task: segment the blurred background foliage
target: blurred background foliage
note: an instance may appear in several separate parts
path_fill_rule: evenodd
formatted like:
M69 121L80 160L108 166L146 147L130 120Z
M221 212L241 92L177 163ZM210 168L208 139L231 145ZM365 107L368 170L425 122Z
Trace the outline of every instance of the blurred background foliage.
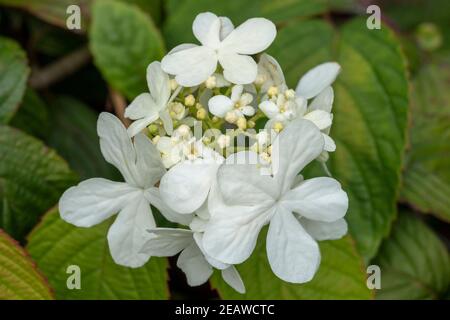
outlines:
M172 298L327 299L445 299L450 297L450 263L448 250L450 245L450 2L446 0L392 0L388 1L342 0L264 0L258 1L212 0L0 0L0 230L0 299L165 299ZM114 264L109 254L105 235L111 220L89 229L76 228L60 220L56 205L61 192L82 179L97 177L120 179L115 169L104 161L99 150L96 123L98 112L109 111L122 117L127 103L146 88L145 69L151 61L158 60L176 44L195 41L190 28L194 17L203 10L229 16L236 26L251 17L262 16L276 22L278 36L268 51L280 62L290 86L294 86L302 74L315 65L328 60L338 61L344 69L334 87L336 98L332 134L338 149L329 159L330 170L349 194L349 235L342 240L321 242L322 263L318 273L310 283L298 285L284 283L273 275L266 260L262 234L252 258L238 267L248 288L245 296L235 293L215 275L207 285L189 289L181 272L172 267L174 259L152 258L146 266L138 269L127 269ZM82 272L82 290L67 290L67 265L80 265ZM371 3L380 6L383 24L381 30L368 30L366 9ZM381 290L369 290L366 284L366 266L377 263L381 269ZM73 3L81 8L81 30L66 29L67 7ZM312 164L306 174L316 174L318 169Z

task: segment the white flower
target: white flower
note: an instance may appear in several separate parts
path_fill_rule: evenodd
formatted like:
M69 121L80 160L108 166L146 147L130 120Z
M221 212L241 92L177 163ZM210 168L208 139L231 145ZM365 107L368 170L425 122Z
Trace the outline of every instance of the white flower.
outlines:
M162 257L173 256L180 253L177 261L177 265L186 275L189 286L197 286L203 284L209 279L213 272L213 266L221 271L223 279L233 288L240 293L245 293L245 288L242 280L236 268L232 265L226 264L216 260L206 254L202 247L203 233L198 231L182 229L162 228L148 230L152 236L143 247L142 251L151 256L157 256ZM203 221L198 218L194 218L193 223L202 229Z
M148 138L142 134L137 135L132 142L127 133L126 129L116 117L108 113L102 113L99 117L97 128L102 153L105 159L119 170L126 182L116 182L101 178L94 178L81 182L78 186L72 187L63 194L59 202L59 211L63 220L80 227L90 227L99 223L118 213L118 216L110 228L107 236L111 254L115 262L121 265L132 267L140 267L149 259L149 255L139 253L140 249L147 238L145 229L156 228L150 205L154 205L169 221L184 223L188 222L192 217L179 215L167 207L160 198L159 190L154 185L162 177L165 172L158 152Z
M173 127L173 123L168 110L167 105L171 100L171 84L168 75L162 71L160 62L152 62L147 69L147 81L150 93L143 93L137 96L125 110L124 116L135 121L129 126L128 131L131 138L140 132L150 124L160 118L163 122L164 128L169 135L172 134Z
M225 17L218 17L211 12L198 14L193 23L193 33L202 45L186 44L176 47L163 58L162 67L164 71L175 76L176 81L183 86L190 87L198 85L205 81L216 71L218 61L224 69L223 73L226 80L236 84L248 84L255 80L257 73L257 66L251 55L264 51L272 42L276 35L276 26L270 21L263 18L253 18L246 21L235 29L230 20Z
M348 207L348 198L336 180L326 177L315 178L298 183L297 175L308 163L317 158L322 151L324 142L321 133L311 122L297 118L280 134L272 146L272 156L273 176L261 175L256 165L222 165L217 174L217 183L220 196L209 200L209 207L211 218L206 228L203 239L203 246L206 253L219 261L230 264L242 263L249 257L255 247L259 232L264 225L270 222L266 245L268 259L274 273L283 280L294 283L301 283L311 280L320 263L320 252L316 239L333 239L341 237L347 230L343 219Z
M225 117L227 113L232 111L236 116L238 118L244 116L251 116L255 114L255 110L250 104L253 100L253 96L249 93L243 93L244 87L241 85L235 85L232 89L231 97L220 95L213 96L208 102L209 111L214 115L221 118Z

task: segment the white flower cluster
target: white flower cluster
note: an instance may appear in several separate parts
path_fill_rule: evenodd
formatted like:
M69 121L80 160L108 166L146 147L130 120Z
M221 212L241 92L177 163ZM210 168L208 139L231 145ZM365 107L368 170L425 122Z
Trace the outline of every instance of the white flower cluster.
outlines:
M111 254L116 263L131 267L141 267L152 256L173 256L180 253L176 264L186 273L188 283L193 286L206 283L215 268L221 270L223 279L238 292L245 292L244 284L235 267L250 257L262 228L269 223L266 244L268 260L273 271L279 278L292 283L302 283L312 279L320 263L320 253L317 240L338 239L347 232L347 224L343 218L348 208L348 198L337 181L329 176L305 180L299 174L306 165L315 159L324 163L336 146L329 135L332 119L333 90L330 86L340 71L339 64L332 62L325 63L311 70L301 78L295 90L288 88L281 69L274 58L262 52L271 44L276 35L275 25L267 19L252 18L235 28L229 19L209 13L200 13L193 22L193 33L202 45L183 44L173 49L159 62L152 62L146 71L149 91L138 96L126 109L125 116L134 121L127 129L114 115L106 113L100 115L97 128L102 152L106 160L121 172L126 182L115 182L100 178L89 179L66 191L59 202L60 215L66 221L80 227L89 227L119 213L107 236ZM157 208L166 219L187 227L181 228L157 228L150 206Z

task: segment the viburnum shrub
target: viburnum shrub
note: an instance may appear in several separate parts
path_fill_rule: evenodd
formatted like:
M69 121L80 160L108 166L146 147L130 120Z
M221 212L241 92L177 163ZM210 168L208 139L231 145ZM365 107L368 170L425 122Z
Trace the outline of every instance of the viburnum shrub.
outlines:
M132 122L128 129L113 114L100 113L97 129L104 158L119 170L126 182L117 182L99 178L89 179L67 190L59 201L60 215L66 221L80 227L91 227L118 213L107 235L111 255L117 264L134 268L142 266L153 256L173 256L180 253L176 265L183 270L191 287L203 284L210 278L214 268L221 270L223 279L238 292L245 293L245 286L235 266L247 260L256 246L258 235L264 225L269 225L266 243L268 260L273 271L279 278L292 283L305 283L313 278L320 264L320 253L317 241L340 238L348 232L344 217L348 207L348 199L339 182L328 176L304 179L300 173L311 161L319 161L327 175L326 163L329 152L335 151L336 146L329 134L332 123L333 90L331 86L341 70L336 62L322 63L301 77L295 89L288 87L276 58L262 52L272 43L276 35L275 25L265 18L252 18L235 28L230 19L207 12L197 15L193 23L193 31L200 44L181 44L170 51L161 61L152 62L147 69L148 91L137 96L125 110L125 114ZM179 224L180 228L157 228L151 207L156 207L167 220Z

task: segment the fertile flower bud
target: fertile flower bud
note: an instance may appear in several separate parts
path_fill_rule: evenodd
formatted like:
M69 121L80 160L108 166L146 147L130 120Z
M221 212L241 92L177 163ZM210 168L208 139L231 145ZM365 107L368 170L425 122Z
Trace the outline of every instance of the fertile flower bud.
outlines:
M253 120L249 120L248 122L247 120L247 124L248 128L254 128L256 124Z
M170 88L173 92L178 86L178 84L175 79L171 79L170 82Z
M228 111L230 112L227 112L225 116L225 120L230 123L235 123L238 119L236 113L232 111Z
M216 77L214 76L210 76L205 82L205 86L209 89L211 89L215 88L217 84Z
M150 134L154 135L155 134L159 131L158 128L158 126L154 124L152 124L148 126L148 130Z
M241 117L237 120L236 125L237 125L239 129L244 130L247 128L247 121L245 117Z
M187 96L186 96L184 100L184 104L188 107L194 106L195 102L195 99L193 95L191 94Z
M202 120L204 120L206 118L207 112L204 108L200 108L199 110L198 108L196 115L197 119Z
M278 88L275 86L271 86L268 90L267 92L270 97L272 97L278 94Z
M217 139L217 145L222 149L227 147L230 146L231 139L230 136L224 135L220 135Z
M177 129L177 131L181 137L187 137L191 134L191 130L190 130L189 126L188 126L184 124L180 125Z
M160 139L160 137L161 136L157 135L152 139L153 144L155 144L156 145Z
M275 122L273 126L273 129L278 133L282 130L283 130L284 127L282 123L280 122Z

